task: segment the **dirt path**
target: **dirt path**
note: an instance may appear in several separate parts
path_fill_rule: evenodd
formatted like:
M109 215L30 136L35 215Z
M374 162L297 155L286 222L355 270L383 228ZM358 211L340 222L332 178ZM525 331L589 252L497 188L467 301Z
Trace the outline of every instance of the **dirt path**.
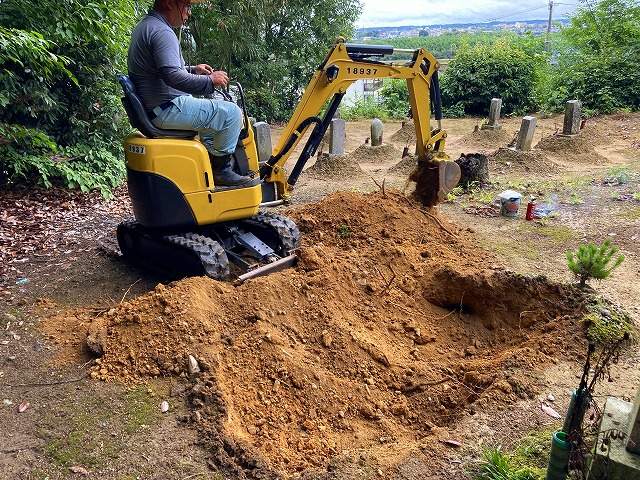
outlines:
M587 305L583 294L572 288L564 254L585 242L611 238L627 259L610 278L594 286L639 321L638 252L639 181L638 114L589 119L579 140L569 143L552 136L562 125L561 118L539 119L534 151L521 154L505 149L520 124L517 119L505 119L502 132L474 131L474 119L447 121L449 154L455 159L461 153L483 153L489 156L491 187L472 189L428 213L402 194L412 163L400 154L411 138L400 123L385 123L387 146L376 151L364 145L370 122L348 122L346 158L312 160L301 177L293 204L286 212L299 224L303 237L300 266L236 287L201 277L170 283L100 254L94 242L131 214L123 191L113 201L63 199L64 208L50 208L57 198L5 194L2 239L16 254L5 265L1 295L4 337L0 345L0 383L4 402L0 414L5 435L0 436L0 478L63 478L70 470L104 479L133 478L468 478L469 465L489 446L514 444L531 430L553 429L559 422L543 413L539 404L553 394L555 410L564 413L587 349L581 319ZM554 215L538 221L482 215L491 209L485 201L509 187L552 207ZM638 353L631 349L613 369L613 382L602 382L598 394L630 398L638 387ZM28 227L40 241L35 250L13 235L18 210L36 206L39 213ZM96 361L86 347L86 332L105 354ZM189 373L187 355L196 358L203 372ZM603 182L613 175L626 177L623 183ZM161 401L168 402L169 412L161 413ZM30 402L25 412L17 413L22 402Z

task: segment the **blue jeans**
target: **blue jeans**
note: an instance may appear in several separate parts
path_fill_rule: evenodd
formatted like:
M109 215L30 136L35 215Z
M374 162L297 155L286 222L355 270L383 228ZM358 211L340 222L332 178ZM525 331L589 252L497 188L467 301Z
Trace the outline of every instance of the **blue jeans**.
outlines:
M188 130L193 130L198 132L202 143L211 154L218 156L233 153L236 147L242 126L242 114L240 109L235 103L219 100L196 98L190 95L183 95L172 100L172 105L162 111L158 106L154 110L156 116L152 121L158 128Z

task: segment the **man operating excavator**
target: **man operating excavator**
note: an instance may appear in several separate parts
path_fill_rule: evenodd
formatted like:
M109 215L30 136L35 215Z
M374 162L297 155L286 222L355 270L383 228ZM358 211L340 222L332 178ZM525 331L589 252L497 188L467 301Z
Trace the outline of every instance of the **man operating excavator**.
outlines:
M197 131L203 144L209 153L213 172L214 181L217 186L244 187L256 185L260 180L238 174L232 170L231 160L242 126L242 112L235 103L207 98L197 98L191 95L206 95L214 92L215 87L226 87L229 80L228 74L205 64L186 66L181 52L179 41L173 29L180 27L187 21L191 13L191 3L200 3L204 0L155 0L153 7L133 30L128 55L128 73L154 124L159 128Z

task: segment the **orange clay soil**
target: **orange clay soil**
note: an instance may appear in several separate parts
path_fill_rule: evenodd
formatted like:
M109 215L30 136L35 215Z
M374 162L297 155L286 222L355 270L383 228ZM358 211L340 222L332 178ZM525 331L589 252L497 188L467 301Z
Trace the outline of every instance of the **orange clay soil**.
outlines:
M535 395L531 374L559 357L574 357L586 348L579 327L585 299L572 287L510 273L477 244L472 234L438 214L412 202L396 190L366 194L338 192L317 203L308 204L285 212L299 224L303 240L298 267L236 285L205 278L190 278L175 282L101 313L79 309L47 320L48 334L71 346L62 355L76 353L88 330L88 344L102 354L90 373L94 379L134 382L165 376L185 385L189 414L184 417L185 428L197 428L215 466L234 478L277 478L324 471L341 456L365 452L375 458L381 475L389 474L410 452L432 451L446 439L446 430L464 413ZM196 357L202 372L187 374L187 355Z

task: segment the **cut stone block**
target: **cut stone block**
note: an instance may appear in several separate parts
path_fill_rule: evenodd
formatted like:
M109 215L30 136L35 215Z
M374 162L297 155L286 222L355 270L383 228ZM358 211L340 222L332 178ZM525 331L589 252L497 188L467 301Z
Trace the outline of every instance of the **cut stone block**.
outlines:
M273 151L269 124L265 122L255 122L254 127L255 138L258 154L258 162L266 162L270 157Z
M371 146L379 146L383 144L383 123L377 118L372 121L371 126Z
M534 116L524 116L522 122L521 127L517 137L516 150L530 150L532 146L532 142L535 131L537 120Z
M330 121L329 141L329 155L345 155L346 124L345 120L335 117Z
M589 470L588 479L593 480L604 478L611 480L628 480L640 478L640 455L627 451L627 434L630 416L633 408L632 404L610 396L606 401L602 417L593 460Z
M581 121L581 102L578 100L571 100L566 103L565 108L565 112L562 136L574 136L579 134Z
M502 100L498 98L494 98L491 100L488 123L481 125L481 129L497 130L501 128L500 124L499 124L501 108L502 104Z

